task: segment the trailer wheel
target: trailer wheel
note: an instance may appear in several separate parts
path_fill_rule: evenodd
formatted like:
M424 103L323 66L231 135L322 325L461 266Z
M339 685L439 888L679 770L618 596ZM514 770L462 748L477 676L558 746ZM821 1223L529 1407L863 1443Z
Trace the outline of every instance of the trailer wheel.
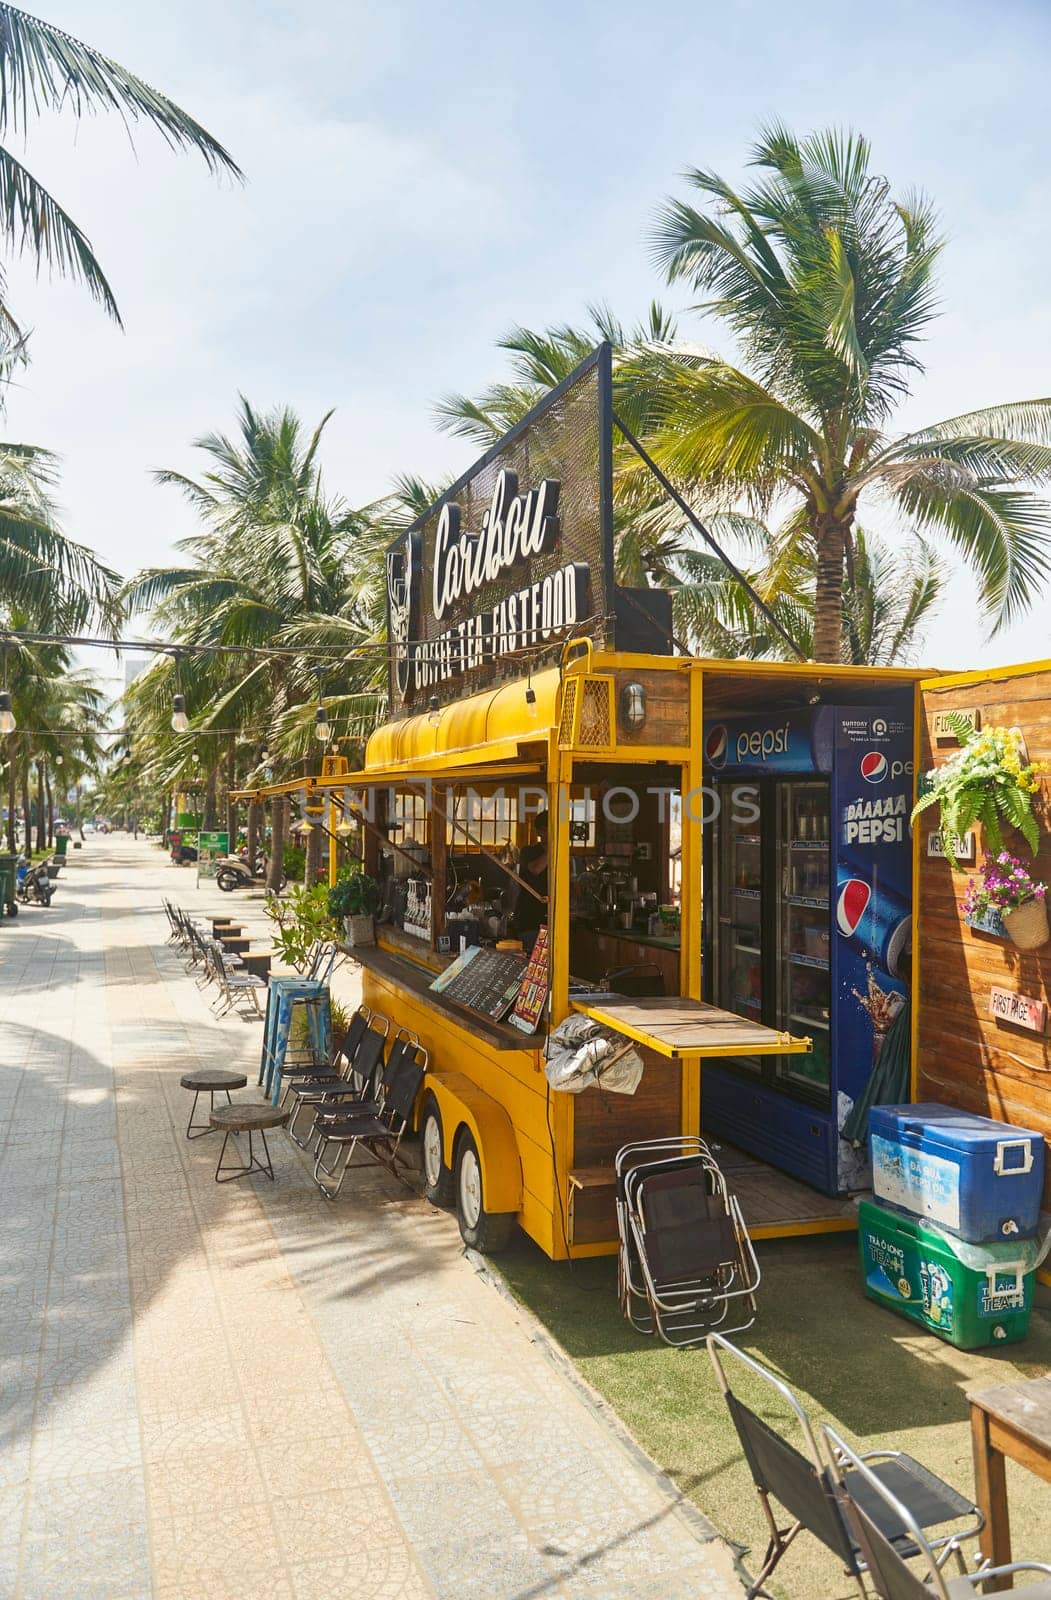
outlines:
M508 1245L515 1218L510 1213L490 1213L485 1210L481 1165L475 1140L466 1127L460 1137L457 1149L455 1189L456 1213L461 1234L465 1243L485 1254L497 1254Z
M421 1168L426 1198L437 1207L448 1208L453 1205L455 1197L455 1185L453 1171L445 1164L443 1156L444 1146L443 1128L439 1109L432 1095L426 1100L421 1125Z

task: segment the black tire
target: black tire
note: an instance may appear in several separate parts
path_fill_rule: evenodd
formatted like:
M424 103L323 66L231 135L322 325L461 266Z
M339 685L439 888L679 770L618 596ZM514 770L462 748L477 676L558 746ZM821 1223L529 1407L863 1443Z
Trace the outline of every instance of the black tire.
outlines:
M216 880L217 887L224 892L231 892L236 888L239 881L235 875L225 872L217 873Z
M45 906L50 906L52 897L50 893L41 895L41 904Z
M425 1197L435 1206L448 1209L453 1206L456 1192L453 1172L441 1158L444 1147L444 1134L439 1108L433 1096L428 1096L424 1106L420 1127L420 1165ZM439 1156L434 1159L435 1147Z
M457 1143L455 1183L455 1202L458 1225L465 1244L485 1254L497 1254L508 1245L515 1220L513 1213L490 1213L485 1208L480 1159L475 1141L469 1130L464 1128Z

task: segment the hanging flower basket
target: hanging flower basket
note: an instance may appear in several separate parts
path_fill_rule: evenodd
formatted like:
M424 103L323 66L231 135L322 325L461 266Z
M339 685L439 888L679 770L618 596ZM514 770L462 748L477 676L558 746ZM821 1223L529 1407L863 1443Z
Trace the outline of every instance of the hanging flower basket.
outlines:
M996 855L986 854L979 879L971 882L961 905L968 923L985 931L999 933L994 921L999 921L1003 931L1017 947L1029 950L1038 949L1047 943L1050 937L1046 904L1047 885L1034 879L1023 862L1005 850Z
M1047 943L1050 937L1046 905L1043 897L1036 897L1011 910L1002 913L1002 920L1013 943L1021 949L1032 950L1040 948Z
M960 741L960 748L923 778L924 789L912 812L913 821L930 806L939 805L942 848L953 870L961 870L954 849L956 838L964 838L977 822L981 825L984 843L994 856L1003 851L1003 828L1018 829L1035 855L1039 844L1039 826L1033 808L1047 764L1029 761L1024 737L1018 728L990 727L978 732L961 717L948 716Z

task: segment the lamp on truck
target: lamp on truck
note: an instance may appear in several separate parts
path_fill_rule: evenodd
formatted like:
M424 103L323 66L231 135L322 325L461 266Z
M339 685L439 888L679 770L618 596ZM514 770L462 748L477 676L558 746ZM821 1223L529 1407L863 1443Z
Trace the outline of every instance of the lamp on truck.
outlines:
M646 720L647 711L645 686L641 683L634 680L623 685L620 692L619 703L621 721L626 728L633 731L641 728Z

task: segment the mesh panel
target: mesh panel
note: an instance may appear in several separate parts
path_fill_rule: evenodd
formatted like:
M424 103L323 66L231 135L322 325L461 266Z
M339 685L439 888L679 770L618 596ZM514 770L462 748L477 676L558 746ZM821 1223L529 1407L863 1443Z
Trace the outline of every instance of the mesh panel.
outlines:
M578 741L581 746L598 747L609 747L612 742L612 733L610 711L610 679L585 679L583 685L583 698L580 712Z
M539 487L545 478L561 483L557 509L562 531L554 546L447 606L440 620L433 615L434 551L440 506L418 524L422 545L417 636L423 642L436 640L460 624L484 615L505 598L574 562L586 565L591 575L579 623L541 650L500 656L440 682L419 688L411 682L404 702L392 683L392 714L406 714L424 705L433 692L445 701L478 692L506 680L523 676L527 664L534 671L559 659L561 639L572 634L589 635L599 642L613 641L613 622L605 616L601 457L602 417L599 388L601 362L594 363L509 443L478 469L451 497L460 508L462 529L479 532L501 469L515 471L520 495Z
M573 678L563 681L563 702L559 733L559 744L566 749L573 745L573 730L580 679Z

